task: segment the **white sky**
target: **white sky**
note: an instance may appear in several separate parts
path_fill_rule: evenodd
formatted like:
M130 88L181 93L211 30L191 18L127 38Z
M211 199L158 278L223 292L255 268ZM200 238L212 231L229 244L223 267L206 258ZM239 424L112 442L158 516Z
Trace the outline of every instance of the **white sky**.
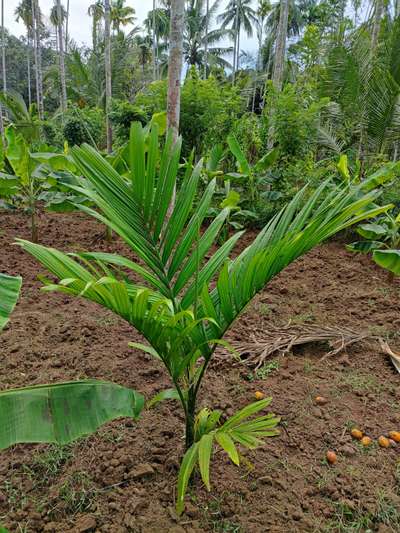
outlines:
M71 36L79 46L82 43L90 45L91 41L91 19L87 14L88 7L95 0L70 0L70 12L69 31ZM25 29L23 23L16 23L14 14L16 7L19 3L19 0L4 0L4 9L5 25L8 30L16 36L20 36L25 34ZM139 25L146 17L148 11L152 9L153 0L126 0L125 5L135 8L137 18ZM39 4L43 14L48 17L52 5L54 4L54 0L39 0ZM243 35L241 41L241 49L255 49L255 39L248 39ZM62 0L64 7L66 7L66 0ZM221 9L226 1L221 2ZM257 3L253 0L254 5Z

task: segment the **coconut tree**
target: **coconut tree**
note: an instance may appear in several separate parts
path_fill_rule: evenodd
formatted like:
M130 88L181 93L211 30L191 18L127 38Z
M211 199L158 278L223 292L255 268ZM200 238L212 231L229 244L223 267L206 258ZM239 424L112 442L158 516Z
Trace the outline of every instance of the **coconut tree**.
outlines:
M62 5L60 0L55 0L55 4L51 10L50 19L57 31L57 36L59 60L59 67L61 87L60 101L62 113L64 114L67 108L66 74L65 69L64 39L63 30L64 22L67 16L67 13Z
M136 19L135 14L135 9L129 6L125 6L125 0L114 0L111 5L111 24L113 29L118 33L121 26L125 27L129 25L133 25Z
M288 26L289 4L289 0L280 0L280 15L277 30L275 52L272 79L276 89L281 90L282 86L286 51L286 45Z
M399 67L400 47L400 19L396 19L389 28L385 37L385 46L380 47L375 56L371 56L371 47L372 35L364 28L350 34L344 40L331 47L326 63L323 84L323 93L336 103L337 110L329 121L330 126L337 131L346 121L352 134L345 139L345 148L352 148L357 150L363 161L379 154L389 156L392 150L396 151L400 136L400 71Z
M219 15L217 20L221 23L223 29L230 26L232 31L234 40L233 61L233 71L232 76L234 82L236 73L239 68L240 44L240 35L243 28L249 38L253 35L253 25L257 23L257 19L256 14L252 6L252 0L229 0L224 12Z
M34 24L33 19L32 0L21 0L15 10L15 14L17 22L22 21L25 26L26 30L27 48L27 66L28 88L28 102L30 107L32 101L31 86L31 59L30 55L31 43L33 39Z

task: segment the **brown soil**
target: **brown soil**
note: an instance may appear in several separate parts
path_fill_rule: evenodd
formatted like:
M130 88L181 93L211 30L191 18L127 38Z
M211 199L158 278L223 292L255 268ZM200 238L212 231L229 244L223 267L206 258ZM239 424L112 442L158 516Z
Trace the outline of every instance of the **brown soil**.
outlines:
M198 478L191 487L186 512L179 521L173 511L178 462L182 448L182 415L174 402L165 403L145 414L137 424L123 419L105 426L95 435L67 447L19 445L0 454L0 521L13 532L66 531L129 532L247 532L400 531L400 446L382 450L375 444L364 450L350 438L349 429L355 424L375 439L391 430L400 430L400 377L373 342L353 347L346 353L321 362L324 346L306 346L292 355L275 357L275 363L255 375L246 368L228 363L213 365L202 390L202 404L223 409L228 415L253 400L256 389L273 396L272 410L283 417L281 437L267 440L263 447L253 452L245 452L241 468L233 466L222 453L217 454L212 463L212 492L208 495ZM23 294L8 328L1 336L0 388L84 378L104 378L140 390L148 397L169 385L168 377L157 362L126 346L139 335L127 324L101 308L82 299L73 299L57 294L39 293L38 264L16 246L9 245L16 236L30 238L26 220L22 215L1 214L1 270L24 276ZM270 284L235 325L229 337L244 340L255 330L267 329L270 323L285 325L289 320L351 326L389 337L392 348L399 349L400 286L389 283L385 273L372 264L369 258L349 254L340 243L329 243L296 262ZM42 243L67 250L88 249L124 250L123 244L96 240L103 228L80 214L49 216L41 220ZM325 464L326 451L335 450L339 458L335 466ZM313 405L317 394L329 399L325 406Z

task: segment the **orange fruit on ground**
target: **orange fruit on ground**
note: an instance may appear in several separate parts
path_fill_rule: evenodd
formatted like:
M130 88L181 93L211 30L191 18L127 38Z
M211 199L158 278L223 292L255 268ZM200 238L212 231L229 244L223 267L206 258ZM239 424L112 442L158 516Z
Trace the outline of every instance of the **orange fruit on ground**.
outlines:
M333 451L328 451L326 454L326 458L329 464L335 464L337 461L337 456L335 452Z
M324 405L329 402L328 401L325 397L321 396L317 396L315 399L315 403L318 405Z
M398 443L400 442L400 432L396 431L390 431L389 433L389 437L393 440Z
M379 446L383 447L384 448L388 448L390 447L390 443L389 439L384 436L380 436L378 439Z
M372 441L371 437L365 436L360 441L363 446L366 447L370 445L371 445Z
M256 400L260 400L264 399L265 395L264 393L260 391L256 391L254 394L254 395L256 399Z
M353 428L351 431L351 436L356 439L359 440L361 440L363 437L363 432L357 428Z

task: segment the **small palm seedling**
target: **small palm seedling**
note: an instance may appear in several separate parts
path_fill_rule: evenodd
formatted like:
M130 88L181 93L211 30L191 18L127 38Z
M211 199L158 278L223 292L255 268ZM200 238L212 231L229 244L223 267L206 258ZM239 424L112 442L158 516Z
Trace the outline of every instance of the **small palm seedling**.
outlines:
M210 488L210 462L215 445L220 446L234 463L239 463L238 445L252 449L260 445L262 438L276 435L279 419L271 414L259 415L270 404L270 399L261 400L245 407L224 421L219 411L197 410L197 402L202 383L216 347L221 344L225 333L252 299L270 280L295 259L340 230L387 210L372 204L379 194L368 180L357 186L346 184L335 190L326 181L312 195L303 190L260 232L254 242L233 259L228 258L243 232L233 235L214 252L213 247L231 209L227 205L202 233L201 228L211 204L216 182L211 180L201 197L196 201L202 166L201 160L193 169L188 167L177 192L175 206L170 208L177 180L182 140L174 142L169 134L160 153L157 124L147 134L140 124L134 123L130 132L130 175L120 175L102 156L89 146L73 149L73 159L83 177L75 191L89 200L97 209L79 205L80 209L108 226L125 241L140 262L131 258L102 252L69 254L22 240L18 243L58 279L58 284L46 279L44 289L87 298L113 311L134 326L148 341L148 345L134 344L159 360L165 366L174 388L159 392L149 403L154 404L167 398L180 401L185 418L185 449L178 480L177 511L183 512L185 492L192 473L197 464L205 485ZM18 442L58 442L63 444L94 431L103 422L122 416L136 416L144 405L140 393L113 384L89 381L0 392L0 447L4 448Z
M347 246L350 251L364 253L372 253L373 260L380 266L388 270L391 279L395 275L400 275L400 214L395 217L388 213L380 217L374 222L358 226L357 231L365 240L355 242Z

